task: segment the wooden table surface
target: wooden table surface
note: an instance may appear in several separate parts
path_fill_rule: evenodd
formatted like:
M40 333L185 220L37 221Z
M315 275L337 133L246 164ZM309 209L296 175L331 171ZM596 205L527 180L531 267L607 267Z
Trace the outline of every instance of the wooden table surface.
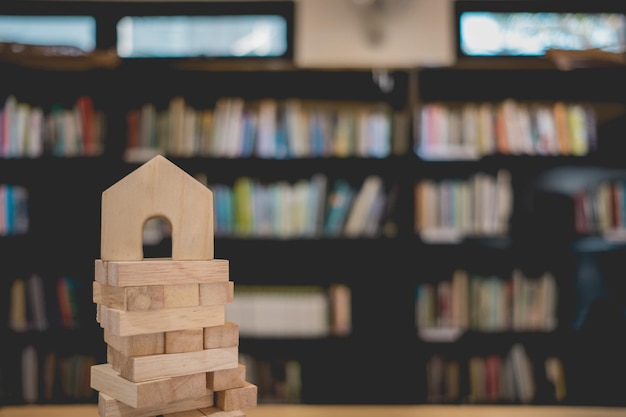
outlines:
M325 405L260 405L245 411L248 417L502 417L626 417L626 408L606 407L534 406L484 406L472 405L450 406L439 405L435 406L427 405L341 405L337 406ZM93 405L63 405L43 406L31 405L33 406L0 407L0 417L98 417L97 406Z

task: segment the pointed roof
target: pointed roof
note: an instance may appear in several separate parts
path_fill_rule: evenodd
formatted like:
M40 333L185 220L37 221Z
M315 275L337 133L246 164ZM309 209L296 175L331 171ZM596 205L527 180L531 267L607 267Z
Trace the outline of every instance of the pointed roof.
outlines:
M115 260L143 260L143 228L147 220L154 218L165 218L170 222L172 229L172 260L208 260L214 258L213 201L213 194L208 188L167 159L160 155L151 159L107 189L102 194L101 245L101 259L106 261Z

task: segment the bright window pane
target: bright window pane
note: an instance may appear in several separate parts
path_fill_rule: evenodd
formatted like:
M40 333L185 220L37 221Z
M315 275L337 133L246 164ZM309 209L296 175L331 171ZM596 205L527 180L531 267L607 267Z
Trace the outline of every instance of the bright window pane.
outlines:
M76 47L86 52L92 52L95 48L95 19L90 16L6 16L0 16L0 42L51 46L69 46Z
M581 50L588 49L601 49L612 52L625 52L626 17L622 14L604 13L529 13L463 12L460 18L461 51L464 55L477 56L534 56L543 55L549 49Z
M210 57L271 57L282 56L287 50L287 24L284 18L280 16L252 15L243 16L164 16L124 17L118 22L117 29L118 44L117 50L120 57Z

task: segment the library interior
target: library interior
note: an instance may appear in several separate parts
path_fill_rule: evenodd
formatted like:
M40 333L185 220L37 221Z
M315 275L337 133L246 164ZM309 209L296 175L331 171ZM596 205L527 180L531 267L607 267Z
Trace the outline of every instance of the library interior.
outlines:
M16 0L0 2L0 197L0 346L0 417L192 417L501 416L626 416L626 15L626 4L605 0Z

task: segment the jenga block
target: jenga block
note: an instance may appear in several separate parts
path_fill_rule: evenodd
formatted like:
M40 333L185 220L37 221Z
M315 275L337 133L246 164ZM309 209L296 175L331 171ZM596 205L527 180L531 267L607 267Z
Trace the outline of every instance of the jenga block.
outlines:
M139 260L143 259L142 232L144 223L151 218L157 216L167 219L172 227L172 259L212 259L214 254L213 229L214 225L213 206L213 194L207 187L164 157L159 154L102 192L101 238L101 250L102 260Z
M244 386L239 388L234 388L222 391L215 392L216 397L215 399L217 408L227 411L231 411L254 407L257 405L257 386L246 381Z
M94 263L94 268L95 281L101 284L108 284L107 279L107 272L105 268L105 264L102 260L98 259L96 259Z
M97 304L103 304L110 308L115 308L125 310L126 308L125 293L124 288L105 285L97 281L93 281L93 302Z
M111 335L126 336L155 333L194 328L215 326L225 324L225 308L222 304L215 306L198 306L148 311L124 311L116 309L106 308L101 309L101 324Z
M96 321L99 325L101 322L101 306L100 304L96 304Z
M108 327L107 318L108 320L108 307L102 304L97 304L98 310L98 316L100 327L106 330Z
M128 287L120 287L104 284L94 281L93 286L93 292L94 302L98 304L103 304L110 308L128 311L143 311L156 310L166 308L171 308L195 306L199 305L199 288L198 284L159 285Z
M97 281L93 281L92 286L92 298L94 303L98 304L102 304L102 295L100 289L103 284Z
M99 283L98 281L93 281L93 301L97 304L102 304L110 308L128 311L142 311L159 309L163 309L163 286L118 287Z
M121 287L155 285L194 284L220 282L229 280L229 261L223 259L179 261L168 259L147 259L142 261L110 261L96 260L95 274L97 282L104 284Z
M207 372L207 388L211 389L214 391L221 391L233 388L239 388L245 385L246 370L245 365L239 364L236 368L220 370L209 372Z
M115 364L116 369L119 369L120 375L130 381L139 382L153 379L177 376L233 368L238 366L238 347L207 349L193 352L175 353L124 358L120 362Z
M105 328L104 333L104 341L110 346L124 355L128 357L159 354L165 353L165 333L161 332L157 333L128 336L118 336L110 334Z
M108 307L128 311L147 311L160 310L164 308L164 286L149 286L125 287L105 286L111 289L120 288L124 290L121 294L123 298L123 308L114 307L105 303Z
M168 285L164 287L164 308L174 308L190 306L196 306L200 305L199 298L199 284L181 284L177 285Z
M216 407L208 407L200 409L204 416L209 417L246 417L246 413L242 410L226 411L220 409Z
M120 365L125 362L125 357L118 351L113 348L109 345L107 345L106 358L107 363L109 363L114 370L119 373L120 371Z
M239 345L239 328L238 324L231 322L226 322L222 325L207 327L204 330L204 348L207 349L237 346Z
M100 392L98 396L98 412L100 417L155 417L153 416L193 409L200 409L214 406L214 397L213 393L199 397L175 401L159 406L139 408L135 408L121 402L110 396Z
M229 282L208 283L199 285L199 305L218 305L232 303L234 299L234 282L228 281Z
M138 383L127 380L114 370L110 364L99 364L91 367L91 388L108 395L132 407L138 408L151 407L162 405L175 401L207 395L211 391L207 391L206 384L206 375L202 373L189 373L181 376L161 378Z
M204 348L203 328L198 328L194 329L190 329L167 332L165 334L165 353L177 353L197 351L203 350Z

